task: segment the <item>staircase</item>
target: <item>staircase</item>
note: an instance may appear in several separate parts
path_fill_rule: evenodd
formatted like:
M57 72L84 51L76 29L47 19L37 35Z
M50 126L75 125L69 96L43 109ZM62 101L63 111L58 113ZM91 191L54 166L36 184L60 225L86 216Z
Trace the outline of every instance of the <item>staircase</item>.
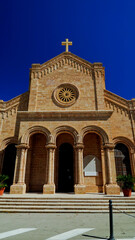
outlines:
M60 196L54 196L52 197L43 195L39 196L38 194L34 196L35 195L31 196L23 195L23 197L19 195L16 196L12 195L6 195L6 194L0 197L0 212L7 213L62 213L108 213L109 211L109 199L112 199L113 205L113 212L118 213L122 212L131 213L135 213L135 197L128 198L124 197L116 197L112 196L108 197L107 196L101 197L90 197L87 195L80 196L72 195L71 197L69 193L68 197L67 197L61 194L61 198Z

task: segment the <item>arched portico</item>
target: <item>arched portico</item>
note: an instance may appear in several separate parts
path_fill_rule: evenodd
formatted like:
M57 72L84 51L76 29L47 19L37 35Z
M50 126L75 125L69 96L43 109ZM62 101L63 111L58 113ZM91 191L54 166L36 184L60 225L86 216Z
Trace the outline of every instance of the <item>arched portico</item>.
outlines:
M33 126L29 128L28 128L25 132L21 138L21 143L29 144L30 135L31 137L33 134L37 134L40 133L44 135L45 135L45 136L47 140L48 143L49 140L51 135L50 131L46 128L42 126Z
M102 157L101 152L102 140L100 136L94 132L92 131L86 133L83 139L84 148L83 153L83 167L84 179L84 183L86 186L86 192L103 192L103 172L104 170L102 166Z
M117 136L119 137L115 137L113 140L115 147L115 161L116 173L117 175L122 174L133 174L131 175L135 176L135 147L133 143L130 139L127 138L122 136Z
M55 162L55 167L56 165L55 171L55 175L56 191L59 192L73 192L74 190L75 174L74 167L75 163L74 152L74 141L73 137L70 133L66 132L62 133L59 133L57 136L56 143Z
M13 137L11 137L3 140L1 144L0 155L0 174L4 174L9 176L9 179L7 183L8 184L8 188L5 189L9 192L10 186L13 182L14 172L15 167L16 151L16 147L15 147L18 141L17 142L17 138Z
M109 143L109 139L108 135L105 130L95 125L92 125L84 127L81 131L81 136L83 137L88 133L95 133L100 136L102 143L103 144Z
M95 172L90 174L96 175L97 173L97 176L85 176L85 182L88 182L89 190L87 191L91 191L93 192L97 191L100 192L104 192L107 194L119 194L119 188L116 183L115 163L114 154L114 144L109 142L109 137L105 130L100 127L94 125L90 125L82 129L81 134L83 138L84 148L84 159L85 161L89 159L90 164L90 168L97 168L99 173ZM85 139L88 138L88 141ZM100 162L100 166L98 165ZM91 189L96 189L94 190Z
M66 126L60 126L54 129L53 133L54 139L55 144L56 142L56 140L58 136L59 135L63 133L63 134L66 133L70 134L73 138L74 142L75 145L77 142L78 137L78 133L76 129L70 126L64 125Z
M25 132L21 138L20 144L17 147L16 168L15 166L14 182L12 186L11 187L11 193L25 193L26 191L26 183L27 185L27 191L41 191L41 187L43 190L43 185L45 184L47 171L46 169L48 164L46 145L47 145L50 139L51 134L50 134L49 130L41 126L33 126L25 131ZM41 172L45 172L41 175L40 177ZM34 149L36 149L36 152L34 152ZM31 177L31 181L29 180Z

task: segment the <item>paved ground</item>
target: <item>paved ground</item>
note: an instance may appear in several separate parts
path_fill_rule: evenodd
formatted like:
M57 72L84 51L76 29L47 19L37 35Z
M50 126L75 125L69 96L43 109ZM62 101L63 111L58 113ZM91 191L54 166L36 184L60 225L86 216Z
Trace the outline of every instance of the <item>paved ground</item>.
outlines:
M4 213L6 214L0 214L0 239L19 240L45 240L50 238L59 240L73 239L76 240L83 240L107 238L109 237L109 218L108 214L10 214ZM114 214L114 234L115 238L135 238L135 214L131 214L131 216L120 213L121 214ZM2 236L1 233L18 229L22 228L36 228L30 231L15 235L18 232L12 232L13 236L5 237ZM88 227L84 233L79 234L80 230L76 230L64 235L58 235L65 232L70 231L74 229L83 229ZM71 236L73 232L77 232L74 237L69 237L71 233ZM95 229L87 231L87 230L91 228ZM52 238L57 235L59 236ZM12 233L10 231L9 235Z

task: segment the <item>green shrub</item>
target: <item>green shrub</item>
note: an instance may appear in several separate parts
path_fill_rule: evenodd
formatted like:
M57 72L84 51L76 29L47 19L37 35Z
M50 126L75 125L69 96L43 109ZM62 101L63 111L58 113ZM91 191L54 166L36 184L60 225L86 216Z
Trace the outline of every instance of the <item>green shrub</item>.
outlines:
M122 183L122 189L133 189L134 188L135 178L130 175L118 175L117 178L117 182Z
M7 187L7 185L6 180L10 178L6 175L0 175L0 189Z

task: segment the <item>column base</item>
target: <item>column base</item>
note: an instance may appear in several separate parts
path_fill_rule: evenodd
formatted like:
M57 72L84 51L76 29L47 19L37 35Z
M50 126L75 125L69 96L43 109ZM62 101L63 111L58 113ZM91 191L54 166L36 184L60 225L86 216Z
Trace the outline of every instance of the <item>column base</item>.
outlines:
M10 186L10 194L25 194L26 192L26 184L14 184Z
M50 185L52 184L44 184L43 189L43 194L54 194L55 192L55 185L54 184Z
M105 187L105 194L110 195L119 195L120 193L120 187L116 184L106 184Z
M83 185L75 184L74 187L74 193L77 194L85 194L86 193L85 189L85 185Z

